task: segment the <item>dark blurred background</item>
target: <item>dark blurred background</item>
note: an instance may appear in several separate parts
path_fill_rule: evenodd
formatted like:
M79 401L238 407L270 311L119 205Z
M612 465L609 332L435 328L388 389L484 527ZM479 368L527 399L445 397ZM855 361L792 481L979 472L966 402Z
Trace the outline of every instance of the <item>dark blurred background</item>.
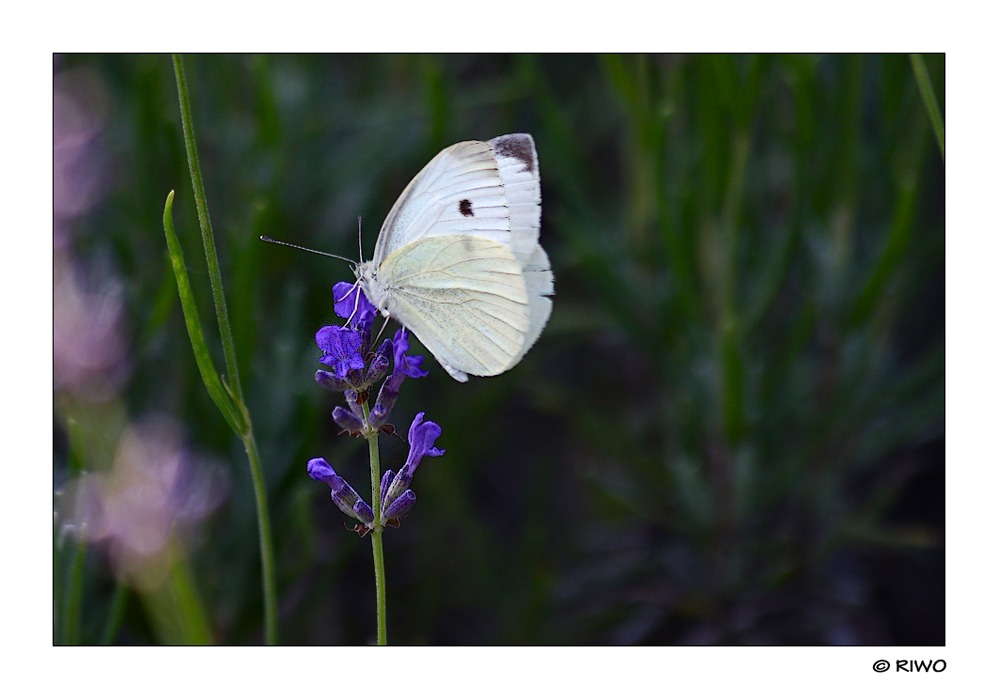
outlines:
M907 56L452 55L196 56L185 57L197 141L242 378L263 460L277 561L280 642L288 644L367 644L375 638L371 542L347 531L326 487L307 478L306 460L322 455L367 498L366 443L339 433L329 414L338 398L315 384L315 330L335 321L330 287L353 277L346 263L261 243L262 234L356 259L358 215L364 218L364 255L369 257L382 219L410 179L441 147L523 130L535 136L542 174L542 240L555 272L554 314L536 346L507 374L458 384L428 356L429 377L407 381L391 419L404 429L418 410L442 426L445 457L424 460L413 483L420 501L399 529L385 533L389 641L396 644L944 644L944 168ZM193 614L218 644L256 644L264 640L260 556L247 457L200 381L166 252L162 208L171 189L178 234L217 368L224 367L184 149L172 61L163 55L64 55L54 57L55 642L143 644L190 642L171 620ZM402 442L382 438L383 468L398 469L406 455ZM944 56L925 58L942 109Z

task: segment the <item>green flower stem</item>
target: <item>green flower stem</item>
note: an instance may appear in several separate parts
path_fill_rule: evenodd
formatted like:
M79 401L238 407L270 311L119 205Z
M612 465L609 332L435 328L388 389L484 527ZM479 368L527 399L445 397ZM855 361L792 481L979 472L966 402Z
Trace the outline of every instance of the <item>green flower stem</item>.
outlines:
M167 198L164 214L164 228L188 330L201 375L210 394L229 424L242 441L249 460L257 508L263 579L265 623L265 639L268 644L277 644L277 602L274 559L265 484L256 444L249 415L244 405L233 395L223 391L224 386L217 374L204 339L193 294L187 275L182 252L175 234L172 218L172 205L174 193L170 192Z
M910 54L910 59L923 102L931 123L942 158L944 158L944 127L939 107L923 56L919 54Z
M386 601L384 564L382 542L382 528L377 525L381 519L380 484L381 477L378 438L377 431L367 437L369 449L372 501L372 507L374 514L376 527L371 531L371 536L375 577L377 621L377 645L387 645ZM364 420L368 423L369 413L367 403L363 403Z
M268 507L266 497L266 488L254 435L250 432L243 440L250 465L258 516L258 528L261 556L264 593L265 637L268 644L277 644L277 609L276 576Z
M172 216L173 192L168 196L164 217L164 227L188 329L200 371L206 386L227 421L242 441L249 460L255 495L262 567L265 626L265 640L267 644L277 644L277 591L272 540L264 479L250 419L243 397L229 321L200 168L183 63L179 55L174 55L173 59L187 155L220 332L230 382L226 383L216 373L204 339L178 241L173 229Z

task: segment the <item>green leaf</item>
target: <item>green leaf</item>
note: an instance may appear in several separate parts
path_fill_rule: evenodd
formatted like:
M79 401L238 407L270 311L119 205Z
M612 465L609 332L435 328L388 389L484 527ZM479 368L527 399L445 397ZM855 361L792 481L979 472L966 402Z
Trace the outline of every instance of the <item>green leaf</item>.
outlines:
M945 149L944 140L944 127L940 110L924 59L920 54L911 54L910 58L915 76L924 105L932 125L934 133L942 158L944 158Z
M174 194L172 190L167 197L164 213L163 222L170 257L186 323L197 363L202 379L212 398L226 420L235 432L241 434L245 427L239 419L239 413L228 395L215 368L205 341L194 297L187 274L182 251L174 229L172 211Z

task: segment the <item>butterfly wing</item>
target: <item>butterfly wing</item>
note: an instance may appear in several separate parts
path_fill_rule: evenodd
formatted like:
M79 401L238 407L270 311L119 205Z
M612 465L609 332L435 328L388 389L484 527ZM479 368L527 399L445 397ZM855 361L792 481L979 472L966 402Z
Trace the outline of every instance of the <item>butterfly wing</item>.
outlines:
M554 294L554 280L547 254L538 242L540 227L541 206L540 175L537 154L533 139L529 134L512 134L497 137L489 141L506 192L510 222L510 233L507 245L520 264L528 298L528 328L520 351L512 359L508 367L514 366L535 343L550 316L552 303L548 297Z
M379 279L391 279L391 293L388 298L388 313L411 329L448 372L461 382L467 380L467 373L483 376L496 375L509 368L522 353L525 338L530 329L528 296L519 265L507 249L486 238L463 236L439 236L418 240L389 257L379 269Z
M465 231L497 233L510 230L503 183L488 144L476 141L466 141L448 147L435 156L414 178L405 189L387 216L379 233L372 262L378 267L392 254L414 241L428 237L457 234Z
M361 280L370 301L413 331L456 380L467 381L467 373L483 376L497 375L516 364L534 343L550 316L553 277L547 256L538 243L540 220L540 183L537 155L531 135L514 133L484 142L466 141L442 150L408 185L382 225L372 262L361 265Z

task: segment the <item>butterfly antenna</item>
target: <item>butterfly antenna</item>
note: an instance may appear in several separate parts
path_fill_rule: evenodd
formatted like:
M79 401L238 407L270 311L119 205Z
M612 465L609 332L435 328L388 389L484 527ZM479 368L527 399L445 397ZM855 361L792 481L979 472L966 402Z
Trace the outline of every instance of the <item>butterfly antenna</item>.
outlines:
M348 262L352 265L356 264L354 261L344 257L329 253L308 248L302 246L281 241L262 235L259 239L265 242L277 244L325 256L334 258Z
M363 260L363 250L362 243L361 226L362 218L359 214L358 219L358 233L359 255L359 260Z

